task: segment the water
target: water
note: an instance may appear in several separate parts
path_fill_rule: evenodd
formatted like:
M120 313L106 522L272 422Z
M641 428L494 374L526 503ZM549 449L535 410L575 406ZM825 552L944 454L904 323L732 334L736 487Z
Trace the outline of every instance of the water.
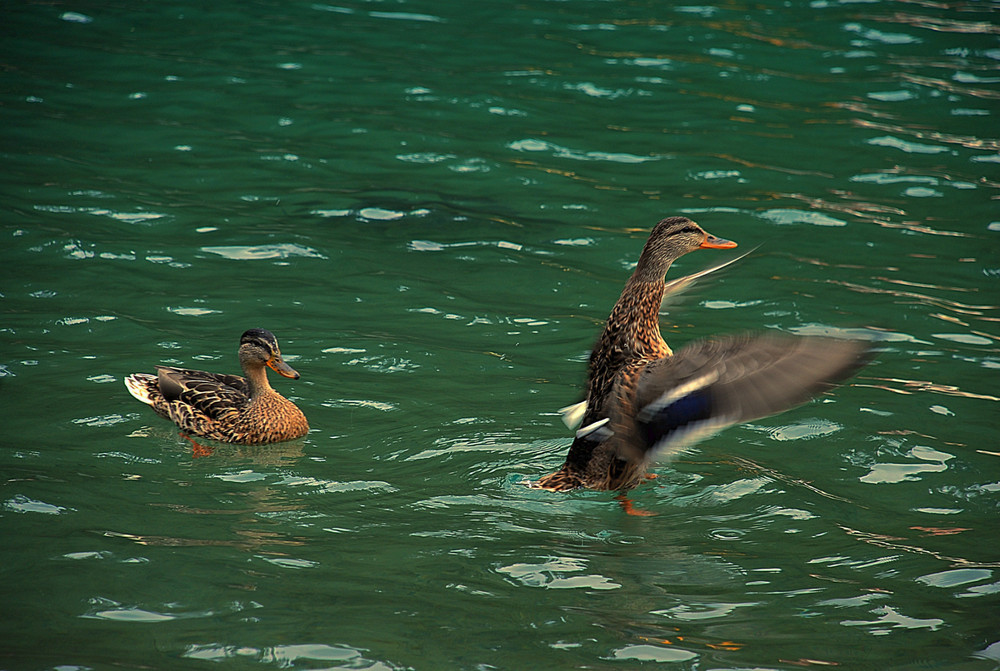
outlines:
M5 7L2 25L2 377L0 667L12 669L192 668L367 668L994 669L1000 667L997 401L1000 250L997 3L807 2L701 5L592 2L425 2L22 3ZM609 493L550 494L521 485L559 467L570 440L555 411L578 398L586 356L653 223L678 212L756 252L668 310L663 327L668 343L745 328L852 335L880 342L879 356L852 384L800 409L722 433L633 494L655 517L626 517ZM162 362L235 373L238 334L251 326L271 329L302 379L273 383L305 410L314 431L302 441L261 448L220 447L206 458L124 390L123 377ZM727 258L726 252L698 252L677 263L678 274Z

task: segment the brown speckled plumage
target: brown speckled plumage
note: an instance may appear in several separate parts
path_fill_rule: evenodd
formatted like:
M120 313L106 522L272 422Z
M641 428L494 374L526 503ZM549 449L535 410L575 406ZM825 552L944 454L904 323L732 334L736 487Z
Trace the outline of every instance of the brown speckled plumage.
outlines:
M698 248L727 249L737 244L710 235L686 217L672 217L660 221L650 234L635 270L614 307L589 360L582 425L561 469L537 481L538 488L561 491L582 487L603 490L627 490L641 482L656 451L680 451L687 442L730 425L776 413L803 402L861 366L867 347L855 342L765 334L747 334L696 341L673 353L660 336L659 312L664 295L664 276L674 260ZM695 276L680 280L688 285Z
M126 385L133 396L152 407L159 415L174 422L185 432L226 443L259 444L285 441L304 436L310 430L306 418L296 405L271 388L266 375L266 366L284 376L297 379L300 375L283 361L275 336L265 329L251 329L242 334L238 358L246 377L156 365L157 375L137 373L126 378Z

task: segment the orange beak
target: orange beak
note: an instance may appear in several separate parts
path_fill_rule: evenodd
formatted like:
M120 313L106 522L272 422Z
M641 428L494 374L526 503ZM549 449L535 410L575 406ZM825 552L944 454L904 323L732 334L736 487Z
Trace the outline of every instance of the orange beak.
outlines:
M273 355L268 361L266 365L283 377L294 379L299 379L300 375L277 355Z
M728 249L737 247L737 243L733 241L728 240L717 237L710 234L706 234L706 237L700 246L700 248L713 249Z

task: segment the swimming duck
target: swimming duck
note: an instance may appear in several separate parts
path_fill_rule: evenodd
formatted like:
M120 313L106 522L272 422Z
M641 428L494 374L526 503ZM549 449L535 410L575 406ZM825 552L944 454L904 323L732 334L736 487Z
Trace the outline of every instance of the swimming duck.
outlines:
M669 217L655 225L590 357L584 401L563 409L568 426L581 425L561 469L540 479L534 486L559 492L580 487L623 492L643 482L654 457L676 455L695 442L734 424L769 416L804 402L849 376L863 364L868 347L855 341L770 334L739 334L694 341L674 353L662 338L659 326L659 312L667 286L663 279L674 260L696 249L732 249L738 244L709 234L688 217ZM675 286L689 284L693 275L670 283Z
M135 373L124 379L128 390L135 398L151 406L159 415L172 421L186 432L226 443L257 444L285 441L303 436L310 430L306 418L297 406L274 390L268 382L265 366L288 378L299 379L299 374L283 360L275 336L266 329L249 329L242 334L238 354L244 377L156 365L157 375Z

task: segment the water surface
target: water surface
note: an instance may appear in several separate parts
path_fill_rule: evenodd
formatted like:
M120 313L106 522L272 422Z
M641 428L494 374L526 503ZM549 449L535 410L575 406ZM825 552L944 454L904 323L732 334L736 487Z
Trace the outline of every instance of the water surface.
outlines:
M6 8L2 34L1 397L2 665L10 669L191 668L527 669L534 668L994 669L1000 667L997 402L1000 253L998 110L1000 53L995 3L805 2L698 5L599 1L427 2L24 3ZM522 486L560 466L571 439L556 410L578 399L586 357L653 224L678 212L755 252L663 314L663 335L672 346L713 333L755 329L864 338L878 343L878 357L851 384L804 407L718 435L633 494L656 517L626 517L608 493L550 494ZM273 383L304 409L314 430L302 441L259 448L224 446L200 458L174 428L128 396L122 378L163 363L235 373L238 334L251 326L272 329L302 379ZM682 258L674 272L690 272L731 254L705 251Z

